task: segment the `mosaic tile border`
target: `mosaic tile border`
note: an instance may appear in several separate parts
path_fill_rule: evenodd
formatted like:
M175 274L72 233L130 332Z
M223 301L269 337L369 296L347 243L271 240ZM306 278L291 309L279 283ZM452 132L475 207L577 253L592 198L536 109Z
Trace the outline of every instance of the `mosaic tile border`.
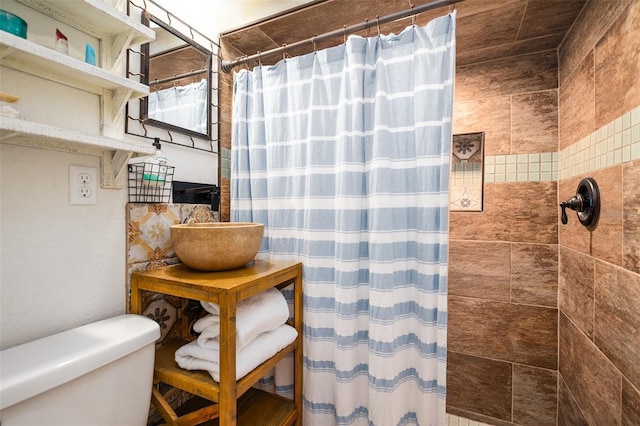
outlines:
M559 156L558 152L546 152L542 153L485 156L485 182L489 183L512 182L524 182L555 181L558 177L558 160Z
M231 173L231 149L222 147L220 151L220 162L221 160L220 166L221 178L230 179Z
M627 112L566 148L558 152L548 152L540 153L485 156L484 183L557 181L612 166L640 159L640 106Z
M637 107L619 117L576 142L570 146L560 151L559 163L560 169L560 179L568 178L612 166L640 159L640 106Z

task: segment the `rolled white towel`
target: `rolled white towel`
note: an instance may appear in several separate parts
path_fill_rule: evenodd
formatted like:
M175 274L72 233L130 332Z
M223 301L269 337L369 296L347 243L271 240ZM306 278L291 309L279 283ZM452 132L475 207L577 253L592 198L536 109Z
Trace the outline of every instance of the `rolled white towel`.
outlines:
M276 329L259 335L243 349L237 350L236 363L236 380L240 379L294 341L298 334L296 329L284 323ZM179 348L175 354L175 361L181 368L189 370L207 370L215 382L219 382L220 367L219 362L219 350L202 348L197 341L193 341Z
M271 288L239 302L236 309L236 345L240 349L245 347L260 334L277 328L286 322L289 317L289 310L287 302L282 293L275 288ZM194 330L199 333L198 342L203 348L211 348L219 336L219 314L210 314L198 320L193 326ZM209 312L219 311L219 305L202 301L202 306Z

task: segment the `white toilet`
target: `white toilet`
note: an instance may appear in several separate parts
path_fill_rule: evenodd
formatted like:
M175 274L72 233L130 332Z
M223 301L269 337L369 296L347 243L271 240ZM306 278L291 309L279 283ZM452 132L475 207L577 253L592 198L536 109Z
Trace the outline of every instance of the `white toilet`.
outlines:
M2 426L25 425L33 426L56 425L96 426L101 425L123 426L146 425L149 411L155 351L154 343L160 336L159 326L154 320L138 315L122 315L77 328L21 345L0 351L0 422Z

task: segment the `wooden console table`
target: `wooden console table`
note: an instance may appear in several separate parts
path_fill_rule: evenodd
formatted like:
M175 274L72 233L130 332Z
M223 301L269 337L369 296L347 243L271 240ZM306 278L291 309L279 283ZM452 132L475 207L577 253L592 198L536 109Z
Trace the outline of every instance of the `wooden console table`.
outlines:
M156 292L188 299L214 302L220 306L220 383L215 382L207 371L190 371L179 368L174 359L175 352L185 341L172 342L161 347L156 354L154 382L161 382L217 403L188 414L178 417L160 393L154 387L151 400L168 424L196 424L218 417L220 426L229 426L239 424L280 425L302 425L302 264L296 262L254 261L243 268L229 271L213 272L196 271L182 264L132 274L130 313L142 314L142 290ZM235 380L236 364L236 307L238 302L272 287L282 288L294 282L294 312L293 325L298 332L298 337L294 342L238 381ZM294 355L294 400L289 399L251 388L261 377L292 351ZM236 402L245 393L245 399Z

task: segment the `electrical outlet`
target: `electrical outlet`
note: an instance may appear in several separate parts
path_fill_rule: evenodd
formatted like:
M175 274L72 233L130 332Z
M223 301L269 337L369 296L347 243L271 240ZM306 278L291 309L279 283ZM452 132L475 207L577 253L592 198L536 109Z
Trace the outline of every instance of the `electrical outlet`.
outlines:
M69 165L69 205L96 205L97 187L96 187L98 168L85 166Z

